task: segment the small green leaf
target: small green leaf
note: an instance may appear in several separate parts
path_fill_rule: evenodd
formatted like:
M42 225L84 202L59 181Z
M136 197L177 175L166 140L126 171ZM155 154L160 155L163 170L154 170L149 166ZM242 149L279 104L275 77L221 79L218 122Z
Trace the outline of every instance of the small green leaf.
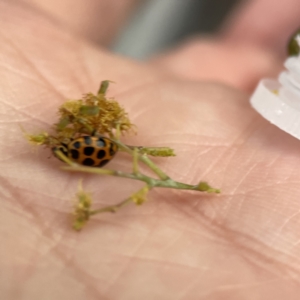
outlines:
M64 118L60 119L59 123L56 124L56 126L57 130L61 131L62 130L70 124L70 120L69 117L62 117Z
M98 91L98 94L102 94L105 95L110 83L111 82L113 81L108 80L104 80L103 82L102 80L100 87Z
M97 106L83 105L80 108L80 114L85 115L91 116L96 115L98 115L100 110L101 109Z
M203 192L212 193L219 193L221 192L220 189L216 189L211 187L207 182L200 182L198 185L198 190Z

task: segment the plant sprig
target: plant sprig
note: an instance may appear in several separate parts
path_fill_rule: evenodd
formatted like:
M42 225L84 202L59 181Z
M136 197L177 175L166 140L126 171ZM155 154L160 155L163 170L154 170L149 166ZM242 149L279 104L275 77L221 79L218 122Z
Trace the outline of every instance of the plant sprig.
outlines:
M174 180L157 166L148 156L159 156L164 157L175 156L174 150L168 147L156 147L130 146L123 143L120 139L121 136L133 130L134 126L130 121L127 114L117 101L106 97L106 92L110 82L107 80L101 83L98 93L95 95L91 93L84 95L82 99L66 101L58 110L59 118L58 122L53 126L54 134L51 135L46 132L35 135L26 134L27 139L32 143L45 146L53 149L55 155L68 165L61 167L64 171L90 173L100 175L108 175L136 180L144 182L144 186L134 193L117 204L100 208L93 208L91 195L83 190L81 186L77 194L77 199L74 209L74 217L73 228L76 230L81 230L92 216L106 212L115 212L124 206L130 203L140 205L145 202L149 192L154 188L167 188L198 191L210 193L220 193L220 190L212 187L206 182L201 181L194 185L179 182ZM119 150L124 152L132 157L132 172L127 172L79 165L61 151L56 146L64 143L66 144L75 138L86 134L91 135L105 135L109 137L111 141L117 145ZM155 176L150 176L143 174L140 170L140 162L147 167L153 172Z

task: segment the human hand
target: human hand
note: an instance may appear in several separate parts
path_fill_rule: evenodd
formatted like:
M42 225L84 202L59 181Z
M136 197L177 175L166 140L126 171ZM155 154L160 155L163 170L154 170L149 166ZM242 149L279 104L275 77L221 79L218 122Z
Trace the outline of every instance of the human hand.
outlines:
M3 299L172 299L297 299L299 266L297 259L299 251L298 190L299 142L265 121L250 108L246 95L225 85L181 80L163 71L157 65L136 63L110 54L83 41L26 6L1 1L1 55L0 59L1 81L2 142L1 183L1 292ZM156 189L150 193L149 202L140 207L128 206L114 215L102 215L92 219L80 234L70 228L72 201L82 175L65 173L59 169L60 162L41 149L37 152L33 151L23 138L18 125L22 124L28 131L48 129L56 119L56 109L66 98L78 98L84 93L97 90L99 82L104 79L110 79L116 82L109 91L128 111L131 119L138 127L138 135L125 138L130 143L158 146L166 145L175 148L178 157L167 159L157 159L158 164L175 179L193 183L203 179L222 189L222 195L215 196L198 193ZM95 206L112 204L127 196L138 185L118 178L102 177L86 175L83 180L85 189L92 192ZM117 169L127 168L131 161L125 156L119 155L107 167ZM204 74L209 71L207 66L200 71Z
M159 64L178 76L183 79L196 80L207 80L223 82L227 84L243 90L247 92L251 92L262 77L277 77L278 72L283 69L282 61L287 55L287 44L292 35L299 26L299 2L296 0L280 1L264 0L247 0L240 3L222 27L218 35L204 39L203 37L190 39L185 43L163 55L158 58ZM205 68L206 72L202 72Z

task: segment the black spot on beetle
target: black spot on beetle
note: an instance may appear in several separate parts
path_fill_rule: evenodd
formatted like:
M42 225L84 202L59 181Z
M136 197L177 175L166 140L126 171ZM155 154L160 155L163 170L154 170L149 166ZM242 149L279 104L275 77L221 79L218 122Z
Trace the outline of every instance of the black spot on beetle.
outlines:
M79 158L79 152L77 150L73 149L71 149L71 157L76 160L77 159Z
M98 159L101 159L105 157L106 153L105 151L101 149L101 150L98 151L97 156Z
M87 156L91 156L94 152L95 149L92 147L85 147L84 150L84 154Z
M82 163L84 165L89 166L93 166L95 164L94 160L90 158L86 158Z
M73 143L73 147L77 149L79 149L81 147L81 143L77 141Z
M92 140L90 136L84 136L84 140L86 145L88 145L92 144Z
M97 166L102 167L108 163L110 161L106 159L107 160L102 160L99 164L99 165Z
M98 147L102 148L106 146L105 140L102 138L98 138L97 142L96 143Z

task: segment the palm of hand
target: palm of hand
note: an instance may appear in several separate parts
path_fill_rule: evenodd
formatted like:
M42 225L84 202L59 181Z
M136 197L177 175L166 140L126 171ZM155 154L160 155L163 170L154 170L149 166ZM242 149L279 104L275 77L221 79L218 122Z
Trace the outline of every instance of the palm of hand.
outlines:
M5 299L207 299L247 299L247 294L252 299L283 299L296 299L299 269L298 258L299 249L298 220L299 202L297 197L299 177L297 166L299 162L299 143L263 120L251 110L246 95L221 85L180 81L147 65L141 65L112 56L60 32L51 24L37 17L30 21L30 13L16 10L16 15L23 15L28 25L17 31L13 22L18 22L17 16L7 23L7 32L1 31L1 82L2 123L1 208L1 233L3 244L1 248L2 290ZM141 207L130 206L114 215L102 215L94 219L82 233L72 232L69 222L72 198L82 176L62 172L59 168L60 162L48 159L45 151L33 152L22 137L18 124L22 124L27 130L46 129L54 122L56 109L67 98L79 98L82 93L96 90L101 79L110 79L118 83L109 90L129 112L131 119L138 127L138 136L128 137L128 141L157 146L167 145L175 148L178 157L157 161L174 179L194 183L202 179L222 188L222 194L217 197L198 193L156 189L150 195L150 201ZM84 187L93 193L94 206L111 204L129 194L138 184L113 178L84 176ZM108 166L115 169L128 168L129 159L121 155ZM10 8L1 4L9 12Z

